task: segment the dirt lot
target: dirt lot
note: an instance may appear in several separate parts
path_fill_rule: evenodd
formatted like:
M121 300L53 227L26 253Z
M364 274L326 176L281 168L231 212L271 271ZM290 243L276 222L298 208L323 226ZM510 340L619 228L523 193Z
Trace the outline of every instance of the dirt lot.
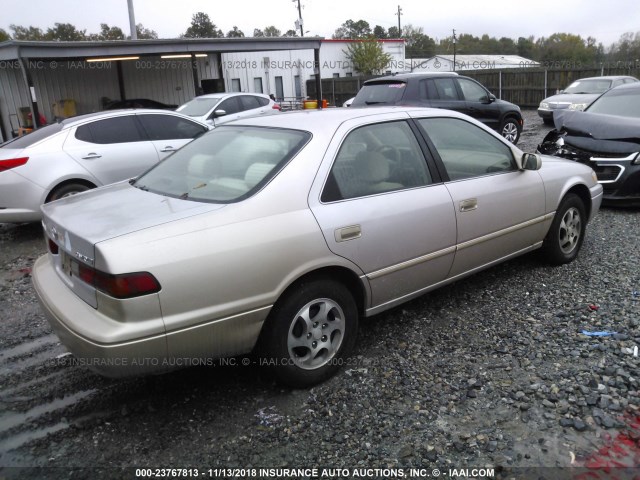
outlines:
M137 478L134 468L190 468L179 476L222 478L253 476L299 478L315 475L256 474L219 469L318 468L320 478L353 478L360 468L367 478L425 477L456 476L456 469L489 468L503 478L567 478L593 466L617 466L618 479L640 475L640 433L639 360L633 349L640 344L640 211L604 209L592 224L577 262L553 269L529 254L363 322L355 354L338 376L310 390L285 390L268 381L250 359L237 359L237 365L194 368L165 375L118 381L101 378L76 365L52 333L37 304L30 279L30 266L45 249L39 225L0 226L0 478ZM548 130L533 112L526 112L526 127L519 147L532 152ZM612 335L601 337L583 335L587 332L610 331ZM349 469L340 473L322 475L321 469ZM610 478L601 470L596 478Z

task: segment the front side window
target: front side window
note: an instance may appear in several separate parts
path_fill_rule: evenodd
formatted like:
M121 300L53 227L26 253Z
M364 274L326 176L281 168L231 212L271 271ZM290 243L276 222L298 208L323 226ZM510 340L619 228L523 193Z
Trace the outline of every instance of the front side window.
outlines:
M307 131L252 127L221 126L188 144L141 176L132 184L137 188L180 199L216 203L232 203L247 198L255 193L281 170L288 161L300 151L311 136Z
M464 99L468 101L481 102L488 100L488 95L486 91L481 86L474 82L468 79L460 78L458 81L460 86L463 93Z
M151 114L138 116L149 139L154 140L191 139L196 137L208 131L205 127L194 122L186 119L171 115Z
M414 135L408 124L403 121L364 126L352 131L345 139L334 162L321 197L322 202L331 202L428 185L431 179L424 156Z
M234 114L240 112L241 110L238 97L234 96L227 99L220 103L220 105L216 107L216 111L219 110L224 110L227 115Z
M511 149L501 141L479 127L461 119L451 118L429 118L418 120L419 123L433 143L443 163L450 180L459 180L491 174L514 171L517 167L515 163Z
M75 135L77 139L90 143L101 144L110 144L135 142L148 140L142 137L135 120L134 115L128 115L100 120L79 126L76 130Z

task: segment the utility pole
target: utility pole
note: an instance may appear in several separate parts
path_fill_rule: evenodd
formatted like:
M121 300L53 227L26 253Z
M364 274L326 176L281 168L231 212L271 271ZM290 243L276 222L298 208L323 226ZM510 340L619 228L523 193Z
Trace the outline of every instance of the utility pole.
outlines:
M455 73L456 65L456 32L454 28L453 31L453 53L454 51L453 60L453 70Z
M131 39L133 40L137 40L137 31L136 27L134 11L133 4L133 0L127 0L128 5L129 21L130 25Z
M297 19L295 23L297 28L299 26L301 38L302 37L304 37L304 33L302 16L301 11L301 2L300 0L291 0L295 3L297 1L298 17L298 21Z
M398 6L396 15L398 16L398 29L399 37L402 37L401 22L402 9L399 4Z

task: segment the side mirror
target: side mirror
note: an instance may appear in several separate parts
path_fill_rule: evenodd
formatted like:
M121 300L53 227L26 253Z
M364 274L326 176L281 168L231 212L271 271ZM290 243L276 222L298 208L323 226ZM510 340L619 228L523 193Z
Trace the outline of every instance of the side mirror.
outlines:
M542 165L542 160L539 154L529 153L524 153L521 158L521 171L528 170L539 170Z
M219 110L215 110L213 114L214 118L221 117L221 116L225 116L227 113L226 111L222 109L217 109Z
M496 99L495 95L491 94L489 94L488 99L488 103L494 103L492 102L496 101Z

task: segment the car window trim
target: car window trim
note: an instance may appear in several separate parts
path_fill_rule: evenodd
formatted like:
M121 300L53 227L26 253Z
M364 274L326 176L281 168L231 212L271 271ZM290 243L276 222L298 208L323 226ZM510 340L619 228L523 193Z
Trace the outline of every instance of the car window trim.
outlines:
M480 128L471 122L461 118L444 116L428 116L426 117L416 117L412 119L423 136L424 140L433 156L434 162L440 173L443 182L447 183L465 181L491 176L517 172L517 163L512 148L508 145L506 145L511 155L512 166L516 167L512 170L488 173L481 175L454 180L450 178L443 161L435 145L424 128L418 121L422 119L434 119L438 118L455 119L469 124L477 128ZM490 132L484 132L488 134ZM495 140L500 141L500 139Z
M381 195L385 195L408 191L423 188L427 188L443 184L439 172L435 171L438 174L434 176L434 169L430 167L428 154L426 156L420 137L412 126L412 118L400 118L387 120L371 123L357 125L347 131L342 137L328 168L319 190L318 203L321 205L327 205L357 200ZM349 135L356 130L365 127L387 123L395 123L397 122L404 122L408 125L416 140L423 155L423 158L426 163L427 170L431 177L431 182L425 185L421 185L395 190L348 198L329 201L323 201L322 197L336 161L344 142Z

